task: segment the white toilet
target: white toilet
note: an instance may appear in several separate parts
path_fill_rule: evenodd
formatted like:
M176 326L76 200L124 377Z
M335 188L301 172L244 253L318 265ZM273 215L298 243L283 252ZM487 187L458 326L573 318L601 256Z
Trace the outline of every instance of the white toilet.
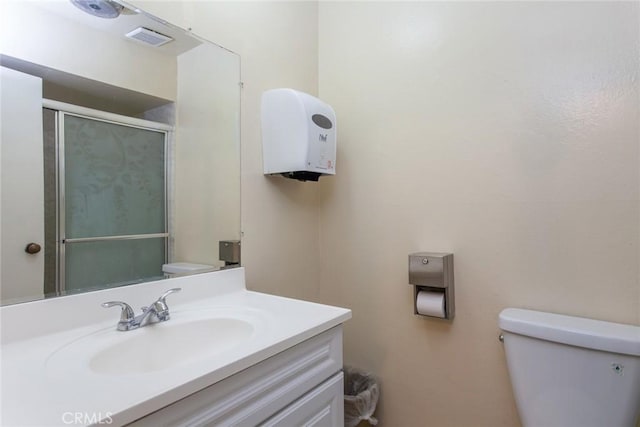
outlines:
M162 265L162 270L166 278L180 277L185 276L215 271L219 269L214 266L210 265L182 262L176 262Z
M504 344L511 383L523 427L635 427L640 413L640 327L528 310L508 308L499 314L499 326L503 330Z

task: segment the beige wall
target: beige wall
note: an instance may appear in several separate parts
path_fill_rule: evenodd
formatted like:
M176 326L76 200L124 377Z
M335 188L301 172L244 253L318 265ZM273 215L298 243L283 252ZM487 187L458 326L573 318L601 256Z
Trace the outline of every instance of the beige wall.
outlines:
M268 178L262 174L262 163L259 108L261 92L271 88L290 87L313 94L317 93L318 57L318 5L314 2L215 2L192 1L167 2L136 0L135 4L149 12L185 28L191 28L194 33L234 51L241 56L241 71L243 83L241 120L242 198L242 262L247 268L247 286L254 290L307 299L312 299L317 290L319 275L319 258L318 235L319 213L317 206L318 187L311 183L303 183L278 177Z
M504 307L522 307L636 324L640 321L640 288L638 282L639 178L638 3L481 2L455 3L319 2L319 95L337 110L339 135L336 178L320 182L320 301L350 307L354 318L346 324L345 361L372 371L381 377L382 397L379 412L382 426L513 426L518 424L502 349L498 341L497 315ZM457 316L452 324L412 315L412 290L407 284L407 254L417 251L449 251L455 254Z

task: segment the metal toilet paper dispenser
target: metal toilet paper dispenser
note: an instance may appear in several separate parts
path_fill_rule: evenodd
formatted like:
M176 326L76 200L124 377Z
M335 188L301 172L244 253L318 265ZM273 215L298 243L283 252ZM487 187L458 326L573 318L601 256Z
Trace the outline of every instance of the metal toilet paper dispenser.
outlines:
M455 314L454 274L453 263L453 253L418 252L409 255L409 284L414 287L414 314L429 317L437 317L452 320ZM443 294L444 300L443 315L427 315L419 312L418 305L418 298L421 291L426 292L430 292Z

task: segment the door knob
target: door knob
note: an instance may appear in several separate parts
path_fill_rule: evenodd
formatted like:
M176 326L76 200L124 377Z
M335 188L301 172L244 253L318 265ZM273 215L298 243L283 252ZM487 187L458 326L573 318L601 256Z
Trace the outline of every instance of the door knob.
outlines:
M25 249L25 252L29 254L36 254L40 252L41 250L41 245L32 242L27 245Z

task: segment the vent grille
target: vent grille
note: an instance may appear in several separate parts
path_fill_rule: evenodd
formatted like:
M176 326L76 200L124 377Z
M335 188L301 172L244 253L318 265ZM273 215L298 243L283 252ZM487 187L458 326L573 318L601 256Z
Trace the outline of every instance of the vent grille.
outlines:
M172 41L173 39L170 37L154 31L143 27L140 27L126 34L126 37L130 38L137 41L156 47L163 45Z

